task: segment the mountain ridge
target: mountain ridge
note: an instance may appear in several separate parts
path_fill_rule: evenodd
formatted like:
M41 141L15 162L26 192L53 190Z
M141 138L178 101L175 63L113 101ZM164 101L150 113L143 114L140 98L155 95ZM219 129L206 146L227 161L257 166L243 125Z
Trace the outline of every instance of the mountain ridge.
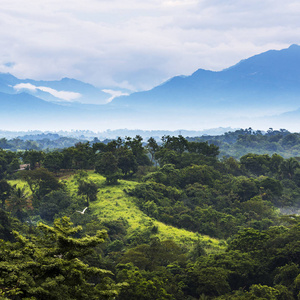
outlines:
M270 50L243 60L231 67L220 71L213 71L201 69L197 70L189 76L176 76L149 91L135 93L128 96L119 97L112 100L112 104L118 102L126 102L126 104L133 103L138 105L136 98L144 99L154 97L160 101L163 97L168 103L167 94L171 95L177 99L184 97L188 100L191 96L199 102L193 102L194 105L198 104L202 97L207 97L215 102L216 100L224 98L229 92L229 98L237 98L242 91L247 91L253 99L253 93L264 94L271 93L272 97L277 94L278 88L287 94L297 95L300 91L300 73L295 62L296 59L300 63L300 46L294 44L288 48L281 50ZM287 90L286 86L290 89L292 86L293 90ZM273 63L276 59L277 64ZM284 80L285 86L282 85ZM267 76L262 75L267 74Z
M2 99L7 94L12 106L10 111L16 111L15 105L22 106L26 116L18 115L18 119L24 121L24 127L28 123L28 119L40 115L40 122L45 125L47 130L51 129L55 114L54 112L50 123L46 116L53 110L62 120L57 126L69 126L68 128L101 130L122 128L157 129L171 129L180 128L198 130L206 128L225 127L253 127L257 124L271 123L265 127L280 127L294 130L297 128L287 128L286 124L291 125L296 119L299 114L300 102L300 71L298 67L300 63L300 46L293 44L288 49L276 50L271 50L255 55L221 71L214 71L199 69L188 76L176 76L148 91L136 92L129 95L114 98L110 103L94 104L81 103L82 99L86 97L85 103L90 100L94 102L103 96L112 97L89 84L70 78L64 78L54 81L37 81L29 79L19 79L10 74L0 74L0 97L2 105L6 104L6 112L0 112L0 116L7 120L9 111L9 104ZM18 92L22 91L32 95L34 99L20 95L14 87L20 83L24 86ZM53 104L50 109L43 109L44 103L37 100L41 98ZM71 99L60 99L56 98L58 92L66 92L71 94L58 94L75 98ZM29 104L21 105L20 97ZM38 129L38 125L27 129ZM286 117L287 112L294 117ZM79 93L83 98L76 98ZM39 89L40 86L49 88ZM19 99L13 101L14 96Z

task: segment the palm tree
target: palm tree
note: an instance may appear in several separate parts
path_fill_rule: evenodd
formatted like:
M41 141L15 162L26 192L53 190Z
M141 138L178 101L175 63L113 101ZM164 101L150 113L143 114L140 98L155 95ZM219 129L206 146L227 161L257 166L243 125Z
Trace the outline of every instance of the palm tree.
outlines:
M22 221L24 217L24 213L29 210L33 209L31 197L29 196L29 192L27 191L26 190L25 186L21 188L14 185L12 189L10 197L6 200L6 205L8 210L12 212L12 215L15 216Z
M280 170L283 176L288 178L291 179L292 179L297 168L299 168L299 164L297 160L294 158L290 158L285 160L280 164Z

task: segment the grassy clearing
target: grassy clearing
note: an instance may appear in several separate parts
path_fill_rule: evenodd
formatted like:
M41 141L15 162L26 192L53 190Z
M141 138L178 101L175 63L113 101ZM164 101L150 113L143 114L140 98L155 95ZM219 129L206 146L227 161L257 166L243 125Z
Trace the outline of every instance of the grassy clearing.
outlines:
M182 229L167 225L152 218L143 213L136 205L133 197L128 196L124 191L135 187L139 183L131 181L120 180L118 185L110 186L106 186L104 177L91 171L88 171L88 179L94 181L100 188L98 194L97 201L91 203L90 207L93 214L97 216L101 220L106 220L110 221L119 219L120 218L126 219L129 225L128 232L129 235L134 233L134 232L146 230L149 226L153 227L154 226L158 228L157 233L153 233L152 236L156 236L163 240L171 239L177 243L182 244L189 248L197 241L200 240L206 243L207 247L207 253L212 252L219 251L224 249L224 243L220 242L219 240ZM77 182L73 175L68 174L68 177L62 178L61 181L65 184L67 188L73 195L77 195ZM28 184L24 181L20 180L10 180L9 183L21 188L25 186L27 191L31 194Z
M224 248L223 242L220 245L220 241L212 238L182 229L180 229L167 225L152 218L143 213L136 205L133 197L128 196L124 191L135 187L138 183L130 181L120 180L120 184L112 186L105 185L105 178L95 173L89 173L89 179L100 185L100 188L97 201L91 203L91 210L100 220L114 220L121 218L126 219L129 225L128 233L129 235L134 232L139 230L141 231L145 230L148 226L154 226L158 228L157 233L153 234L153 236L157 236L162 240L171 239L178 243L183 244L188 247L192 246L195 241L199 240L206 242L209 251L218 251Z

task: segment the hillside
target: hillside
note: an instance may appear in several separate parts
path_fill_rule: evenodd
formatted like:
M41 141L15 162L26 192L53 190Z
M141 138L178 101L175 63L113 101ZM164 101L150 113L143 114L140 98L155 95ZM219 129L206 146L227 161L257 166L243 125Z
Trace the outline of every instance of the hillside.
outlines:
M297 158L284 158L277 154L247 154L237 160L232 157L218 158L219 147L205 142L190 141L181 136L165 136L159 146L153 138L145 147L140 136L114 140L107 143L79 143L72 147L50 152L36 151L14 152L0 150L0 206L0 248L0 276L5 284L0 285L0 291L9 298L12 291L18 291L21 299L29 296L39 300L39 295L53 295L52 286L70 290L70 295L79 288L77 299L82 299L83 288L94 294L114 289L113 294L105 299L150 300L154 299L171 300L197 299L205 297L212 299L253 299L257 296L272 293L274 299L298 299L291 294L298 295L299 257L299 217L295 215L281 215L279 210L296 212L300 206L300 164ZM262 143L274 141L280 135L287 141L298 143L298 136L284 131L276 132L268 131L265 141L261 133L248 130L226 134L220 138L227 141L257 142ZM21 161L30 165L32 170L14 172ZM100 279L94 276L101 271L109 277ZM24 284L18 285L19 277ZM156 160L155 167L150 161ZM60 299L54 295L53 300Z
M139 209L135 203L135 198L127 195L123 190L129 190L138 184L137 182L121 180L119 185L115 186L105 186L105 178L97 174L94 173L89 175L89 179L104 187L100 189L97 197L97 201L92 203L91 208L92 213L98 217L102 221L108 220L111 221L121 218L126 219L129 225L128 235L131 235L135 233L144 231L148 227L153 226L157 227L157 233L151 236L156 236L163 240L171 239L180 244L190 247L199 239L207 243L209 247L213 247L215 250L219 248L219 241L212 238L182 229L179 229L175 227L166 225L148 216Z
M97 200L91 203L89 210L85 213L96 217L101 223L112 222L122 219L126 220L129 226L127 233L128 239L132 236L147 232L146 231L156 226L157 230L155 233L151 233L151 238L157 237L161 240L172 240L181 245L189 249L191 249L196 242L200 240L205 243L208 253L217 251L224 250L224 242L222 242L220 246L220 241L211 237L192 232L162 223L148 216L139 209L135 202L135 198L127 195L124 191L134 188L139 183L132 181L121 180L119 184L115 186L107 186L105 183L105 178L102 176L93 172L89 172L88 177L84 180L90 180L96 183L100 188L97 195ZM78 185L73 175L61 178L67 185L67 189L73 192L73 197L76 197L76 193L78 188ZM20 188L25 188L27 193L32 194L28 186L24 181L18 180L11 180L9 184L14 185ZM78 223L78 215L73 211L71 214L71 219L75 217L74 221Z
M139 183L132 181L121 180L119 184L115 186L107 186L105 183L105 178L98 174L89 172L88 178L86 179L96 183L100 188L97 196L97 200L91 203L90 210L87 212L98 218L100 222L113 222L122 219L126 220L129 226L127 234L129 236L138 234L144 232L153 227L157 227L157 232L151 234L151 237L157 237L163 240L172 240L190 249L199 239L205 243L209 252L213 251L217 251L225 247L219 245L219 240L182 229L167 225L148 216L137 207L135 198L128 195L125 191L133 188ZM76 193L78 187L75 181L72 178L74 177L68 177L67 183L72 191Z

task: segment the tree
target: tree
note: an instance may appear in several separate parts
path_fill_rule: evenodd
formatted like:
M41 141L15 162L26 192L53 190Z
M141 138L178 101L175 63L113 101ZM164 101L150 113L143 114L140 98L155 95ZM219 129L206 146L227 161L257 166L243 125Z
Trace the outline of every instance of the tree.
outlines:
M89 142L83 143L80 142L75 145L73 155L73 162L75 166L76 169L87 169L92 167L94 163L94 156L93 149L90 147Z
M17 227L19 227L18 225L16 226L16 222L20 223L21 222L11 216L11 214L7 212L2 209L0 209L0 240L11 241L15 240L14 239L14 235L13 237L12 231Z
M27 211L33 209L32 205L32 201L30 196L28 192L26 191L26 187L24 186L21 188L14 185L12 189L10 197L6 200L6 205L8 210L12 212L12 215L17 217L19 220L23 221L24 217L25 216Z
M251 228L246 229L242 230L230 241L229 245L229 249L232 250L239 250L243 252L257 251L263 249L269 238L268 234L259 231Z
M250 154L245 155L240 158L240 162L242 166L243 166L248 170L254 174L259 175L265 174L268 170L269 169L269 165L271 158L270 159L269 155L261 155L249 153Z
M50 152L46 154L45 155L43 162L43 166L51 172L58 172L61 168L63 160L63 154L57 151L53 151L55 152Z
M122 171L122 172L125 176L129 174L130 172L135 173L137 170L137 164L136 159L131 149L121 148L117 151L118 166Z
M268 286L266 285L256 284L251 286L249 294L249 299L259 299L274 300L278 299L279 293L280 292L276 289Z
M146 147L149 152L151 156L151 162L153 163L155 155L155 154L159 149L159 147L156 141L153 137L150 137L147 142L147 143Z
M286 160L285 160L281 163L279 168L280 168L281 173L284 178L287 178L292 179L297 168L299 168L299 164L297 160L294 158L290 158Z
M272 172L276 174L278 173L279 169L279 168L281 164L284 160L285 159L281 156L275 153L276 154L273 154L270 160L269 166L271 171Z
M120 170L118 167L118 161L117 159L112 152L107 152L100 154L97 160L95 165L95 169L96 173L98 173L106 177L106 180L107 184L116 184L118 180L120 177Z
M142 143L143 139L140 135L136 135L136 137L132 139L130 137L126 137L125 147L127 147L131 149L134 156L138 165L149 165L151 164L150 160L146 154L146 150L144 148Z
M28 171L24 171L21 173L21 177L27 182L32 192L34 197L39 201L43 198L42 197L54 190L58 190L63 187L62 186L62 185L58 180L52 173L47 170L43 168L39 168L34 170Z
M180 135L177 137L174 136L172 137L168 135L162 137L163 147L171 150L174 150L176 153L181 154L186 150L188 149L188 141L181 135Z
M247 212L247 216L251 216L250 220L252 221L257 220L268 219L270 220L275 217L276 213L274 207L271 202L263 200L262 200L261 196L255 196L249 200L241 203L240 205L243 210L243 211Z
M44 152L40 151L32 150L28 150L30 151L25 151L22 155L22 156L24 163L29 163L30 165L30 169L33 170L36 168L37 164L38 164L42 161L44 156Z
M4 209L5 201L9 196L10 194L11 188L10 184L5 180L4 179L0 180L0 195L1 205L2 209Z
M218 156L220 152L219 151L219 147L213 144L210 144L209 146L208 142L188 142L188 151L192 153L196 153L201 154L207 157L211 157L214 158Z
M228 276L230 272L228 270L218 267L205 267L207 268L196 269L194 272L197 278L197 291L199 294L203 294L202 293L207 295L216 296L224 294L230 291L230 287L228 281Z
M277 273L274 278L274 283L277 284L283 285L287 287L292 287L296 278L300 273L299 266L293 263L289 263L291 264L286 264L285 266L279 267L276 269L276 273Z
M232 186L232 190L239 196L241 201L246 201L257 195L258 191L258 188L256 182L253 178L248 178L244 176L239 176L234 179Z
M0 148L0 179L4 178L7 174L12 173L17 170L18 170L20 165L20 161L17 153L15 152L9 151L5 151Z
M90 201L94 201L97 199L97 195L99 188L96 183L95 183L91 181L81 181L79 182L78 191L78 195L84 195L86 198L87 202L87 206L89 206L90 202Z
M120 281L126 281L128 284L128 286L124 288L117 299L120 300L154 300L152 299L161 300L169 300L173 299L171 295L168 294L164 288L164 284L163 279L156 276L149 279L140 272L139 268L135 267L131 262L126 264L121 264L117 265L118 270L117 279Z
M204 185L209 185L209 186L213 184L214 180L220 177L220 173L218 172L212 167L205 165L192 165L192 166L184 168L181 173L181 185L183 186L190 185L188 184L200 183Z
M73 238L77 233L82 230L81 226L74 227L69 218L63 217L64 218L55 220L53 228L39 222L38 227L40 236L29 239L14 231L16 243L11 243L0 240L0 295L14 299L20 299L24 298L29 299L49 300L66 299L114 299L118 293L118 286L107 276L113 274L109 271L89 266L81 260L97 245L103 243L107 236L105 231L97 231L94 237L87 236L82 238Z
M53 222L55 215L60 213L60 216L64 215L63 213L70 205L73 202L74 204L74 199L72 201L71 196L68 191L60 189L61 190L55 190L49 193L42 198L39 209L39 214L41 218L47 221Z

